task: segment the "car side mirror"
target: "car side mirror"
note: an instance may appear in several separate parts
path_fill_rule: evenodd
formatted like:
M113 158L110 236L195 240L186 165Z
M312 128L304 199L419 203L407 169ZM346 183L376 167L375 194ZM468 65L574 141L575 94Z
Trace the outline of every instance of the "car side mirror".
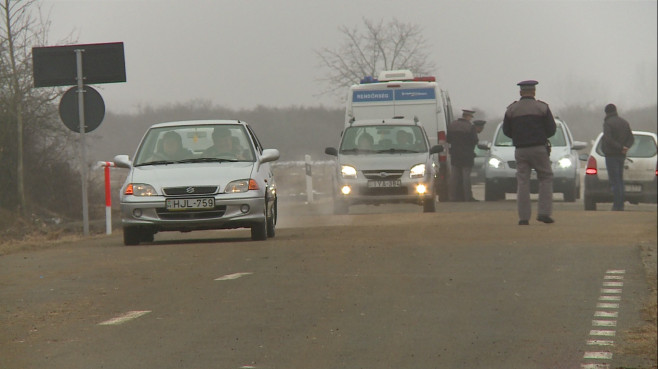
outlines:
M279 159L280 155L279 151L276 149L264 149L259 161L261 164L264 163L275 161Z
M444 149L443 145L433 145L430 150L430 154L435 154L440 153L444 151Z
M587 144L585 142L579 141L574 141L572 147L573 150L581 150L585 148L586 148Z
M116 155L113 160L115 164L116 167L121 168L125 168L129 169L132 167L132 163L130 160L128 155Z
M337 156L338 154L337 149L333 147L329 147L325 148L325 154L333 156Z
M486 141L480 141L479 143L478 141L477 147L482 150L490 150L491 144L490 142Z
M579 160L581 161L585 161L585 162L589 160L589 154L580 154L579 156Z

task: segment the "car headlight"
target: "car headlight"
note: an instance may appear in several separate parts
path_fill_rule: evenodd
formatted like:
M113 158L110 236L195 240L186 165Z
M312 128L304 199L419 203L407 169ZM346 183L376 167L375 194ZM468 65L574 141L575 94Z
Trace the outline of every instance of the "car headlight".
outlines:
M341 173L343 178L356 178L357 176L357 172L355 168L351 166L346 165L342 165L341 168Z
M153 186L148 184L138 183L132 183L128 184L124 192L125 195L142 196L156 196L158 195Z
M425 164L420 164L413 166L410 171L410 178L420 178L424 177L425 173Z
M504 164L505 165L503 161L496 157L490 157L488 161L488 166L492 168L499 169L500 169L504 168Z
M558 167L561 168L568 168L572 166L573 164L573 163L570 157L564 157L560 159L559 159L557 163Z
M241 179L243 180L238 180L228 183L224 190L225 193L241 193L246 192L249 190L258 190L259 188L255 180L251 179Z

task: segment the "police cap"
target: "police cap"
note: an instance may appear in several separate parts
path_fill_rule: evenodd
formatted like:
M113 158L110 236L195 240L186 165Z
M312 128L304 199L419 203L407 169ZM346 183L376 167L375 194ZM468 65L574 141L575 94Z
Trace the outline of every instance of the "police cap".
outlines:
M472 122L474 123L473 124L477 126L484 126L486 123L486 121L482 120L476 120Z
M526 80L518 83L516 84L521 87L519 88L522 90L534 90L536 85L538 84L538 81L532 80Z
M467 114L473 116L475 113L475 111L470 109L462 109L463 114L465 115Z

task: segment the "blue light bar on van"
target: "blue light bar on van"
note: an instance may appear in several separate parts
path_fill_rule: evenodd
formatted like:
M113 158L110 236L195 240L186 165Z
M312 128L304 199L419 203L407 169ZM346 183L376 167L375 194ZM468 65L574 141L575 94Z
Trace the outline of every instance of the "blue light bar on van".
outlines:
M360 80L360 84L376 83L379 82L378 80L371 76L365 76L364 78Z

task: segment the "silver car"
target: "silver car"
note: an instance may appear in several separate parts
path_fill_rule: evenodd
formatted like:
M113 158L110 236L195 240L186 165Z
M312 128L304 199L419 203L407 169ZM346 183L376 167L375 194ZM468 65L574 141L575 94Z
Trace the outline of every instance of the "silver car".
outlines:
M325 153L336 157L335 170L333 178L333 190L334 214L346 214L351 204L411 203L422 205L425 212L434 212L436 204L435 182L436 172L433 155L442 151L443 147L439 145L430 148L429 140L422 126L413 120L392 118L386 119L354 121L344 130L339 149L331 147L325 149Z
M161 123L151 126L144 135L132 161L125 155L117 155L114 160L118 167L130 168L130 172L121 190L120 198L124 240L125 245L136 245L142 242L152 242L156 233L164 231L178 231L185 232L195 230L250 228L252 240L263 240L274 236L277 217L277 205L276 186L269 163L279 158L279 151L275 149L264 149L251 128L244 122L233 120L200 120Z
M566 122L556 117L556 134L549 139L552 145L550 157L553 173L553 192L563 193L564 201L573 202L580 197L579 155L577 151L586 148L586 142L574 141ZM493 143L478 144L478 148L490 150L485 167L485 201L503 200L506 193L517 193L515 148L512 144L512 139L504 134L501 122L498 126L494 135ZM533 170L531 174L531 193L537 193L538 189L537 173Z

